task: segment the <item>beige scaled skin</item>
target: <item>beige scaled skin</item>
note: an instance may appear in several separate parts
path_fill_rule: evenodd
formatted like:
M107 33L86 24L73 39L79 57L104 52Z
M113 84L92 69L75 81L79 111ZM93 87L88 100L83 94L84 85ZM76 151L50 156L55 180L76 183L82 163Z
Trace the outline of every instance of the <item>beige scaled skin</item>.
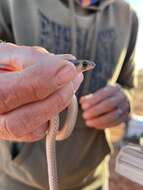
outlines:
M56 115L49 121L49 127L47 131L46 142L46 148L47 162L48 168L49 186L50 190L57 190L59 189L58 180L57 169L56 156L56 152L55 148L56 144L55 142L56 140L60 141L65 139L69 137L73 130L75 126L78 113L78 105L77 100L75 95L74 95L67 109L67 113L65 121L63 126L62 129L59 130L59 117L60 116ZM95 67L95 63L88 60L79 60L73 59L75 60L69 60L76 66L77 72L83 72L94 68Z

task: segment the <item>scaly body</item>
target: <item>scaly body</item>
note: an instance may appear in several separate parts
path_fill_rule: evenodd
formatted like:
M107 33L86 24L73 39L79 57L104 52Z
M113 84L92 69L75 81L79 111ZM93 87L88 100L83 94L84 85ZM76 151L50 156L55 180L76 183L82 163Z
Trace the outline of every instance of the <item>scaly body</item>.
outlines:
M47 133L46 140L46 148L47 160L48 168L49 182L49 186L50 190L57 190L59 189L58 184L57 169L56 160L55 141L58 140L63 140L70 136L74 128L76 122L78 111L78 105L77 100L75 94L72 99L71 104L68 106L66 119L63 128L59 131L58 132L59 126L59 116L56 116L50 120L49 125L49 129ZM91 61L85 60L70 60L76 67L79 72L83 72L94 68L95 67L95 63Z

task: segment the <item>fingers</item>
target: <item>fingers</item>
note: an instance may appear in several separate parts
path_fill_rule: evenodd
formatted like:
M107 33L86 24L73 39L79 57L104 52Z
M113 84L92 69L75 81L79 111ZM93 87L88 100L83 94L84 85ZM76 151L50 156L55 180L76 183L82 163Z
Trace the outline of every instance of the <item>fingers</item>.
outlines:
M120 87L118 86L112 87L114 86L107 86L97 91L96 93L87 95L88 96L81 97L80 102L82 106L82 107L87 109L87 108L91 107L91 106L99 103L105 99L112 96L119 91Z
M71 55L57 55L51 54L43 48L37 47L15 46L17 45L6 43L1 44L2 48L0 54L0 64L2 65L6 64L8 69L14 72L4 72L0 74L0 79L1 83L0 88L0 133L1 139L10 140L22 141L26 141L31 142L43 138L45 133L46 128L40 127L45 123L52 117L60 112L69 104L72 97L74 93L78 88L83 79L83 76L77 72L76 67L72 63L67 60L76 58Z
M12 69L19 72L7 73L1 74L0 77L1 84L0 89L0 113L4 113L12 110L22 105L46 98L48 96L69 82L74 79L77 74L76 69L73 64L64 59L74 59L75 57L71 55L67 54L63 55L57 55L51 54L45 49L41 47L35 46L31 47L23 46L19 46L9 43L2 43L1 46L0 59L0 63L10 65L10 68L14 68ZM75 84L77 87L76 83Z
M91 119L95 117L97 117L104 114L112 111L113 110L117 109L119 106L119 105L124 103L126 99L125 98L122 93L120 93L117 95L112 97L108 97L110 98L104 100L98 104L94 106L91 106L91 108L85 109L84 108L84 112L83 117L86 119Z
M44 100L45 101L38 102L34 104L30 104L24 107L18 109L14 111L7 114L3 115L0 116L0 137L1 135L3 140L10 140L22 142L22 141L27 142L31 142L36 141L42 139L45 135L45 130L48 128L39 129L40 124L47 122L47 120L57 114L65 108L69 103L70 99L73 95L73 94L78 87L81 82L82 78L80 74L76 79L75 81L76 85L74 85L71 83L57 93L54 94L50 97ZM39 132L40 129L44 131ZM74 87L75 89L72 88Z
M126 119L126 118L125 114L118 109L117 109L113 111L101 116L100 117L89 120L86 120L86 125L89 127L93 127L99 129L103 129L117 125L125 121Z
M4 130L2 126L0 128L0 132L1 140L6 140L20 142L33 142L38 141L44 138L47 130L48 130L48 123L45 124L39 127L30 133L29 133L18 138L14 136L9 134L9 132Z
M71 98L72 97L74 93L73 84L71 83L69 84L68 84L57 92L52 95L46 99L41 101L26 105L20 108L8 113L4 115L1 115L0 120L1 125L0 125L3 129L5 131L11 136L17 138L27 134L38 128L40 126L45 123L51 118L55 115L57 114L67 107L67 106L70 102Z
M48 56L47 59L44 56L43 60L44 59L48 60L48 63L47 61L40 64L36 64L20 72L5 73L0 75L1 86L0 87L0 113L3 113L9 111L18 107L24 104L25 104L39 100L40 100L47 97L60 88L72 80L76 77L77 73L76 69L73 64L67 61L63 60L60 59L55 56Z
M129 111L129 104L128 100L121 87L117 86L110 86L110 89L109 87L102 89L96 93L90 95L85 97L81 100L81 106L83 110L83 118L84 118L87 125L87 126L92 127L99 128L97 129L102 129L114 126L119 124L127 120ZM105 92L106 90L106 94ZM103 97L104 95L104 99Z
M72 97L83 79L83 76L77 72L76 68L68 59L76 59L71 55L57 55L51 54L43 48L39 47L34 47L18 46L9 43L5 43L1 44L0 61L1 65L7 64L7 68L14 72L5 72L0 74L0 79L1 83L0 88L0 135L2 139L10 140L25 141L31 142L40 139L44 137L45 132L46 128L40 127L45 123L52 117L60 112L69 104Z

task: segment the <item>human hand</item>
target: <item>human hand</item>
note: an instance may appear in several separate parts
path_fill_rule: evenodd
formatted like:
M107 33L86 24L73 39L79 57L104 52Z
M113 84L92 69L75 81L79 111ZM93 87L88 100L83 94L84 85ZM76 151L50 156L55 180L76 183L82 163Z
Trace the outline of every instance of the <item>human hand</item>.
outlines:
M107 86L103 88L92 94L86 95L88 96L81 97L80 101L82 109L83 109L83 117L85 120L87 126L99 129L104 129L106 128L115 126L123 122L127 119L130 108L128 100L121 87L118 84L114 86Z
M39 47L35 47L19 46L13 44L7 43L2 43L0 46L0 64L6 64L11 66L14 68L13 72L5 72L0 74L0 82L1 80L0 90L0 139L18 141L35 141L40 139L45 136L45 132L47 128L46 122L55 115L62 111L64 108L68 106L73 95L78 88L83 78L82 74L77 73L76 69L73 64L65 60L74 58L70 55L57 56L57 55L51 54L43 48Z

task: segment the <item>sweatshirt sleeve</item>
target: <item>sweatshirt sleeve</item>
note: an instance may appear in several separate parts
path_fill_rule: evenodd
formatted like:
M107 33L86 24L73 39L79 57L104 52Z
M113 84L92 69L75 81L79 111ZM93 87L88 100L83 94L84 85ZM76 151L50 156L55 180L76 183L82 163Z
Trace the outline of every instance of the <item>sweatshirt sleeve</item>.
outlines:
M132 15L132 23L130 39L128 48L127 52L123 65L121 72L117 81L124 89L124 91L128 98L130 105L130 109L132 110L133 103L132 98L132 90L135 86L135 49L137 36L138 30L138 19L135 12L133 12Z
M14 42L13 34L12 29L11 21L10 16L9 1L10 0L0 0L0 39L5 41Z

